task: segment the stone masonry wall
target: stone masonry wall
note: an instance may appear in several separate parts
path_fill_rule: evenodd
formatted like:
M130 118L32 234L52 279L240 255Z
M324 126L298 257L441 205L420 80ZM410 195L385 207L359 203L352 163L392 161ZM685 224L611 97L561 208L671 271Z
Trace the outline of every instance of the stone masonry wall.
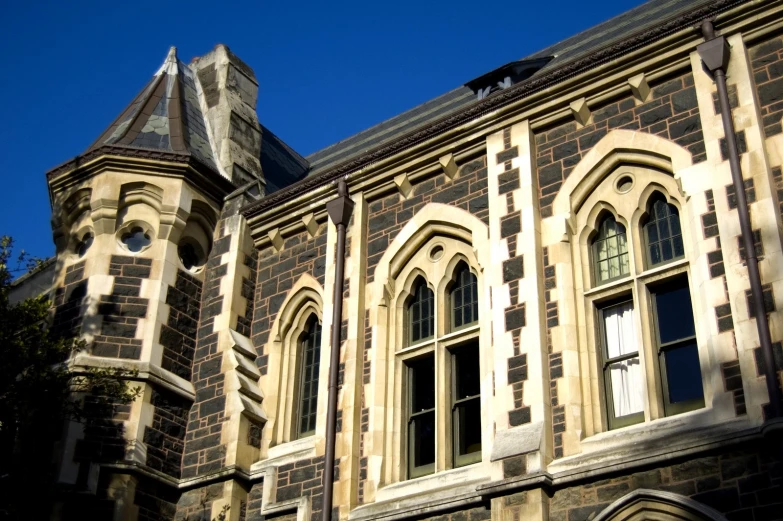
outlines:
M751 47L749 51L754 78L761 110L762 122L766 138L783 132L782 122L783 116L783 36L776 36Z
M634 490L640 488L668 491L686 496L724 513L729 520L745 521L750 520L757 521L783 519L783 498L779 493L782 482L780 465L771 463L775 461L774 455L749 449L702 457L671 465L628 474L615 478L560 490L555 493L550 502L550 521L586 521L616 500Z
M488 199L486 158L482 156L461 166L455 180L449 180L444 173L412 185L413 190L407 199L395 194L370 203L368 209L367 283L372 282L375 267L390 243L406 223L425 205L431 202L447 204L461 208L482 219L483 223L488 224Z
M151 404L154 408L152 425L145 427L143 440L147 448L147 465L151 468L162 472L172 477L179 478L181 473L182 456L187 423L187 416L191 405L188 400L168 391L152 389Z
M279 502L304 496L311 496L311 521L321 521L323 506L323 491L322 484L324 465L322 457L302 460L278 467L277 481L276 502ZM335 482L339 480L339 467L335 461ZM333 518L337 519L337 509L334 508Z
M252 339L258 352L257 363L263 376L267 373L268 353L264 352L271 328L289 291L302 274L306 273L312 276L323 286L325 276L326 246L327 234L324 226L313 238L305 231L285 239L283 249L279 252L270 247L259 252L257 275L255 289L254 316L252 326Z
M227 253L230 245L231 235L226 235L224 223L221 223L218 233L219 237L214 243L206 268L205 279L202 293L201 310L193 364L192 380L196 393L195 400L189 414L182 464L181 477L187 478L216 470L224 466L226 448L221 443L222 424L225 418L224 376L221 372L222 354L218 352L218 335L214 330L214 317L221 313L224 296L220 292L221 279L227 272L227 264L221 263L223 254Z
M167 291L166 302L169 306L169 315L166 324L161 325L159 341L163 348L162 367L167 370L185 379L190 380L194 355L196 347L196 341L200 311L202 287L202 281L179 269L174 286L169 286Z
M98 356L139 360L141 353L141 339L135 339L139 319L147 315L148 299L139 297L142 281L149 278L152 264L151 259L113 255L110 262L109 275L115 276L111 295L101 295L97 313L103 317L100 333L95 337L91 353Z
M536 134L537 163L541 218L552 216L551 205L563 183L585 154L611 130L625 129L655 134L670 140L688 149L693 156L694 163L705 161L706 155L693 78L689 73L652 86L652 91L647 101L638 105L631 95L599 107L593 107L591 121L581 129L576 122L570 121Z
M84 277L85 261L70 265L66 270L64 285L56 289L53 302L54 312L52 327L55 332L69 338L79 336L84 308L83 301L87 293L87 281Z

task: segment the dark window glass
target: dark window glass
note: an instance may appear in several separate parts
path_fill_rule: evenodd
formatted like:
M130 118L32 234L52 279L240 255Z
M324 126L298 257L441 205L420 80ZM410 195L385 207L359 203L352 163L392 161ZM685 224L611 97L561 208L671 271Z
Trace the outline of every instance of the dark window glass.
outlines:
M407 363L408 377L409 411L408 429L409 461L409 471L410 477L417 477L434 472L435 452L435 385L434 356L431 354L416 360Z
M83 257L87 252L93 243L94 239L92 232L87 232L82 238L76 245L76 251L79 257Z
M201 248L189 242L184 242L179 245L178 252L179 257L184 267L189 270L199 266L203 263L204 258L201 252Z
M321 325L316 316L312 316L307 323L306 329L301 339L300 388L298 423L298 436L303 437L314 433L316 423L321 337Z
M121 237L121 241L125 244L129 251L134 252L138 252L151 243L149 235L145 233L141 227L135 227Z
M453 418L453 435L455 466L467 465L481 460L481 416L480 393L479 358L478 341L452 350L453 394L452 414Z
M452 330L475 323L478 319L478 299L477 278L465 264L460 264L456 271L454 285L451 290L452 324Z
M626 234L624 226L616 222L613 216L606 216L599 226L598 234L593 241L593 253L594 275L597 284L618 278L629 274L629 258L626 239Z
M676 414L704 406L703 390L691 301L687 277L682 277L652 289L655 310L656 334L659 352L665 410L667 415Z
M658 196L652 201L649 212L649 221L644 226L647 244L648 266L653 266L675 260L684 256L684 250L678 212L676 207L665 202L662 197Z
M418 279L414 285L408 311L410 344L430 338L434 335L434 295L423 279Z

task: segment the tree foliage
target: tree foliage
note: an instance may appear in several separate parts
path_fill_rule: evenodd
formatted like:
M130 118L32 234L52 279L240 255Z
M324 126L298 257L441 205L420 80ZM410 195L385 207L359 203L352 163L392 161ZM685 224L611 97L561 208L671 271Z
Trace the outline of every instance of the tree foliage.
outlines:
M12 304L9 299L12 282L16 274L41 268L41 263L22 252L15 256L12 239L5 236L0 239L0 519L31 519L31 509L48 508L47 501L30 502L30 492L34 491L36 498L51 500L55 495L55 447L67 421L81 422L86 430L112 421L111 411L117 406L130 404L140 394L140 389L126 384L127 380L137 375L121 369L85 368L75 371L68 362L80 351L85 349L84 341L62 337L48 327L52 304L46 296L34 297Z

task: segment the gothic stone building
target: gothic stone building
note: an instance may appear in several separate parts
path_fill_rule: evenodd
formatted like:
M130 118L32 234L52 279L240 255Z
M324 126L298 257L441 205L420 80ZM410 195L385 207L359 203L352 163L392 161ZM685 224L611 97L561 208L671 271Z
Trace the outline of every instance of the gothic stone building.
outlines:
M327 520L323 488L331 330L340 331L333 519L350 520L759 520L781 519L781 420L772 408L757 320L768 323L779 386L783 355L783 0L655 0L554 46L486 74L401 115L304 158L262 125L256 113L258 83L253 70L223 45L185 65L173 50L140 93L84 153L47 173L57 254L52 265L53 328L84 338L89 348L70 361L75 371L86 366L132 368L143 395L127 407L116 407L113 429L85 433L78 425L67 426L57 456L58 519ZM721 105L714 66L702 60L702 21L713 21L718 42L727 42L728 105ZM766 310L757 318L740 218L746 200ZM326 211L341 179L354 206L347 227L336 227ZM733 119L745 198L732 183L732 147L721 120L724 109ZM342 315L335 316L334 289L342 290ZM338 229L345 229L345 257L338 252Z

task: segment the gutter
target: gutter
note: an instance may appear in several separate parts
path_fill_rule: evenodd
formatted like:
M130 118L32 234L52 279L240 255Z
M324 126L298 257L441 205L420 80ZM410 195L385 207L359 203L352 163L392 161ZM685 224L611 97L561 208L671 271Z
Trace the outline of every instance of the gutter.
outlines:
M737 201L737 208L742 238L745 247L748 275L751 287L753 308L755 315L758 334L765 364L764 372L769 398L769 405L766 415L766 419L779 418L782 412L780 395L769 327L769 319L764 301L761 279L756 255L752 228L739 157L732 113L727 90L726 73L730 57L730 48L724 36L716 36L712 20L705 20L701 26L701 30L706 41L697 47L697 51L705 67L711 72L717 87L722 123L728 150L730 168Z
M700 5L692 10L664 20L653 28L635 34L620 42L614 42L598 49L589 55L566 63L553 71L530 79L474 103L454 114L450 114L434 121L425 127L414 130L400 137L388 145L379 147L357 158L346 161L320 174L306 178L245 207L240 212L248 219L272 207L276 207L308 191L325 185L351 173L402 152L427 140L500 109L537 92L545 90L555 85L637 49L679 31L691 28L706 19L750 1L748 0L714 0Z

